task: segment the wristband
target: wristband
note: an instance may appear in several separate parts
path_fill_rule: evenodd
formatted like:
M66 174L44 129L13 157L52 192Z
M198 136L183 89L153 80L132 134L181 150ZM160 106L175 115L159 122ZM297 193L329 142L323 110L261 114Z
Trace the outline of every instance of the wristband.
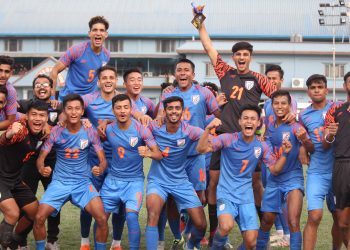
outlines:
M324 137L325 141L330 144L332 144L335 140L335 136L334 136L332 141L328 141L327 136L330 134L326 134Z

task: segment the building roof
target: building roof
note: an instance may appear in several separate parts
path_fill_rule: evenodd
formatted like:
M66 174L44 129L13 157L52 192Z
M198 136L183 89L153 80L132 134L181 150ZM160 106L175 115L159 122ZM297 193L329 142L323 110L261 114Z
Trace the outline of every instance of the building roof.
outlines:
M86 36L88 31L88 22L91 17L97 15L104 15L110 22L109 36L124 37L179 37L188 38L198 34L190 22L192 18L191 5L192 0L127 0L105 0L101 1L89 0L61 0L57 1L37 0L17 0L15 1L2 1L0 11L0 36ZM219 1L207 1L204 13L207 17L206 24L211 36L216 38L251 39L288 39L293 33L299 33L306 39L329 39L332 35L330 28L319 26L318 18L319 0L295 0L291 1L271 0L264 1L250 0L241 1L235 0L221 0ZM349 25L344 26L335 28L338 39L349 34Z

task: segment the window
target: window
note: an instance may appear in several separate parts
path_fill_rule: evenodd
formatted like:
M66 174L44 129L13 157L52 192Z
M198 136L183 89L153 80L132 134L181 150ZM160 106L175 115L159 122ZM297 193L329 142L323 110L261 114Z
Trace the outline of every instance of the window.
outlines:
M280 65L277 63L261 63L260 66L260 73L265 75L265 73L266 69L272 66L273 65Z
M215 77L216 75L213 65L209 62L207 63L206 64L206 72L205 70L206 74L206 77Z
M340 78L344 77L344 68L345 64L335 64L335 76L336 78ZM325 64L325 76L328 78L333 78L333 64Z
M64 51L68 50L68 48L72 46L72 40L68 39L56 39L54 42L54 50L58 52L66 52Z
M106 42L106 48L111 52L123 52L123 40L117 39L108 39Z
M20 39L9 39L5 40L5 51L13 52L18 51L22 51L22 40Z
M175 52L175 40L157 40L156 43L156 52L162 52L164 53Z

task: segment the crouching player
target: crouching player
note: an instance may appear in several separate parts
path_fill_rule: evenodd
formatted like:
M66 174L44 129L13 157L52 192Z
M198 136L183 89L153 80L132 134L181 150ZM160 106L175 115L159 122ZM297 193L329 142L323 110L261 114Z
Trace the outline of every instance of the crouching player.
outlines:
M255 132L260 123L261 108L253 105L246 105L241 108L240 113L239 124L241 128L241 132L237 133L228 133L222 134L216 137L209 136L210 130L221 125L221 121L215 118L206 128L198 143L197 149L199 153L204 153L221 150L221 158L222 162L220 176L217 191L217 211L219 226L213 239L212 250L223 249L228 237L229 233L233 227L235 219L241 231L246 249L251 249L255 248L258 232L257 216L255 208L254 198L252 184L252 175L258 163L262 160L273 174L279 173L282 169L287 158L283 156L277 160L266 142L259 141L255 136ZM283 150L284 154L288 154L292 147L290 142L286 140L283 144Z
M145 127L135 120L131 119L131 113L132 107L130 98L124 94L120 94L112 98L112 103L113 111L116 117L117 121L108 125L106 131L107 138L112 148L112 160L110 164L109 171L101 189L101 196L104 206L105 211L109 214L118 212L120 203L124 203L126 210L126 218L128 227L129 247L130 250L137 250L140 246L140 228L138 218L142 203L144 186L143 160L143 156L149 157L155 160L161 160L163 157L149 129Z
M82 209L84 209L92 215L97 223L96 238L96 244L95 249L105 249L108 232L107 220L104 212L103 205L98 193L90 180L90 167L88 164L88 154L91 146L93 146L99 159L100 165L92 167L92 173L96 176L101 175L104 171L106 167L105 155L96 131L92 128L84 128L81 123L80 119L84 112L84 104L82 98L76 94L70 94L65 97L63 101L63 109L66 116L66 128L57 126L53 128L50 137L45 143L40 152L37 162L38 171L45 177L49 176L52 171L51 166L44 166L44 160L54 145L56 150L57 158L52 180L43 196L35 219L33 232L36 242L36 248L39 250L44 250L46 237L45 222L47 217L58 212L67 200L71 200L71 202Z

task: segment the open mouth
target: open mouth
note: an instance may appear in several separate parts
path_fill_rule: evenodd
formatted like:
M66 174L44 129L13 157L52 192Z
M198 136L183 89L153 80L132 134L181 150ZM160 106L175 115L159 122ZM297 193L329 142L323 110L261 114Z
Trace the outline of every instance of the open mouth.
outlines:
M247 132L252 133L253 131L253 126L247 125L249 126L245 126L244 130Z
M38 98L39 97L46 97L47 93L47 91L43 89L38 92L39 94Z
M40 130L41 130L42 126L42 122L33 122L32 127L32 129L37 131Z
M96 44L101 44L102 42L102 37L95 37L94 40Z

